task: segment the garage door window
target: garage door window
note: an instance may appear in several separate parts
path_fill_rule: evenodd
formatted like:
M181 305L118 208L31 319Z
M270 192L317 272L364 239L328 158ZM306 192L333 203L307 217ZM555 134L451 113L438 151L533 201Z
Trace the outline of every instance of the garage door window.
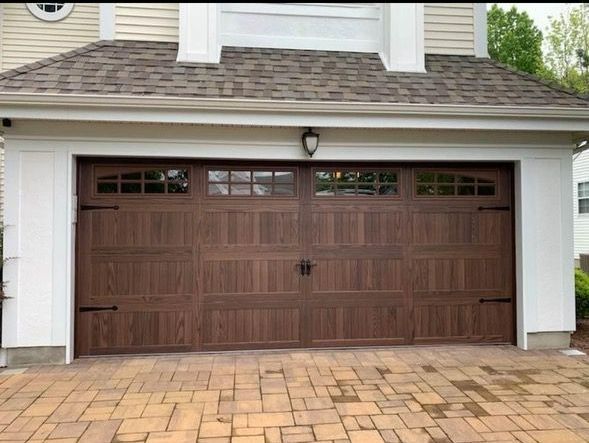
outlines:
M399 197L399 174L397 170L345 170L314 170L314 196L321 197Z
M265 169L261 170L253 169L209 169L207 172L208 183L207 190L209 196L220 197L224 196L241 197L286 197L295 196L296 192L296 175L294 169L288 170L279 170Z
M470 175L458 174L450 172L426 170L428 171L417 171L415 177L415 188L417 197L494 197L496 194L496 176L494 172L481 172Z
M145 170L134 168L123 169L114 173L112 168L106 168L103 170L97 167L96 176L96 190L97 194L185 194L189 193L189 173L187 168L178 167L168 168L156 168Z

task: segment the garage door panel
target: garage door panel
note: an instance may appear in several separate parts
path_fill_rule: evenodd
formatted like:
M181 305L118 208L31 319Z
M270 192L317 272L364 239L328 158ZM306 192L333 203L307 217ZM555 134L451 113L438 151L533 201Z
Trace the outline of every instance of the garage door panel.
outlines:
M418 245L445 244L454 244L493 245L502 244L504 239L504 233L503 229L507 215L502 213L490 213L472 212L458 213L421 212L412 214L413 236L413 242Z
M312 288L313 292L337 291L388 290L401 290L403 286L403 280L402 276L403 264L400 259L389 259L376 258L372 259L328 259L317 259L315 268L313 269Z
M243 260L208 261L204 263L204 273L203 290L204 294L241 294L256 293L298 293L300 289L300 279L297 267L298 262L294 260L277 260L273 259L261 260Z
M377 305L370 305L370 300L364 300L360 306L325 306L312 309L312 343L317 346L355 345L368 344L403 343L405 338L407 311L403 306Z
M92 218L90 222L92 229L92 247L149 247L172 246L192 246L194 237L193 232L193 212L180 212L127 210L123 205L119 210L94 211L88 215Z
M414 260L412 265L414 278L413 287L415 291L426 291L447 290L498 289L506 288L506 280L503 267L503 260L499 258L491 259L428 259Z
M100 299L106 297L118 297L120 302L128 296L157 296L188 294L194 293L193 278L194 266L192 261L140 261L132 257L127 257L127 262L111 262L106 260L93 263L94 274L92 289L92 298Z
M320 245L398 245L403 243L404 235L403 214L399 212L353 212L347 209L344 213L341 209L337 212L325 212L313 213L313 245Z
M244 211L220 212L206 211L204 218L204 244L218 246L232 245L237 246L268 245L286 247L300 244L299 226L300 222L297 207L296 212L248 212Z
M243 349L259 347L285 347L300 346L300 307L295 305L285 306L273 306L269 304L265 306L253 306L229 309L223 308L208 307L204 312L204 345L206 349L219 349L236 348Z
M512 309L510 304L497 303L481 304L477 301L470 303L458 303L452 301L433 305L416 305L414 319L415 343L426 343L466 341L475 342L479 341L502 342L511 342L511 337L504 324L511 321Z
M173 311L131 312L115 312L91 313L88 321L90 330L90 348L93 353L141 352L142 348L165 347L181 347L187 350L192 346L192 313L190 309Z

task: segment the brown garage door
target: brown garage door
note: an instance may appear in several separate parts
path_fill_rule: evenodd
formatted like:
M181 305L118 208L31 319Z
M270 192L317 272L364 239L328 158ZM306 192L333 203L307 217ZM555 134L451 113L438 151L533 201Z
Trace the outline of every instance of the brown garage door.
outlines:
M80 212L78 222L76 350L79 355L233 349L483 342L508 343L513 341L513 254L510 165L259 164L176 161L138 162L88 159L80 162Z

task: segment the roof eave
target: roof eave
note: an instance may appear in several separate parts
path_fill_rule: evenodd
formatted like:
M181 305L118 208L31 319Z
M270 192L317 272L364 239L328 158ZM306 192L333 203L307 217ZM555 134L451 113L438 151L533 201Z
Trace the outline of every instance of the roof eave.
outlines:
M0 93L0 117L48 120L143 122L208 124L235 124L257 126L295 126L385 128L480 129L571 131L589 131L589 108L579 108L546 106L532 107L426 104L295 101L137 96L125 96Z

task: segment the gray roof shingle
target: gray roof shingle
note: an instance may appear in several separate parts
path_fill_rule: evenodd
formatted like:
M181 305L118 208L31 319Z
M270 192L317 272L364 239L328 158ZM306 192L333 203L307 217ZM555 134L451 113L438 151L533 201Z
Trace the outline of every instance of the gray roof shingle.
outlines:
M432 104L548 107L588 107L589 101L570 92L554 87L531 76L516 72L489 59L466 56L427 55L426 74L387 72L378 54L280 49L224 47L220 64L189 63L176 63L177 44L161 42L119 41L101 41L76 50L17 68L0 74L0 93L75 94L278 100Z

